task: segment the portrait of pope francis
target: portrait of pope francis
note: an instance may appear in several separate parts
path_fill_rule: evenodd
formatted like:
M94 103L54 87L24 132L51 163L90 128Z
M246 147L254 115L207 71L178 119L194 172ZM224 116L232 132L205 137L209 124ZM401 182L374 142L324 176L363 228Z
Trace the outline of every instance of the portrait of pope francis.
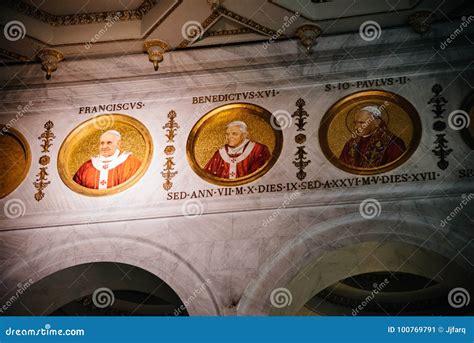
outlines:
M122 137L119 131L113 130L109 130L101 135L99 141L99 155L92 157L87 161L78 169L73 178L74 182L84 187L92 189L108 189L114 187L123 183L130 179L137 171L141 165L141 161L129 152L121 151L121 141Z

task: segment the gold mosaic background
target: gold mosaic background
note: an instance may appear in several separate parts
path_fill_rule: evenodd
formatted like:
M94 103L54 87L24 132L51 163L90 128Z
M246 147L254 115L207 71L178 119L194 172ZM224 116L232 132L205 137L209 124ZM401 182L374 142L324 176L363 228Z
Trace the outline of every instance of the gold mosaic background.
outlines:
M350 116L347 121L353 122L353 116L355 111L350 111L356 107L361 107L374 104L380 106L384 104L383 100L366 101L354 103L346 107L333 117L334 118L329 126L328 139L328 145L333 154L339 157L345 144L352 136L352 132L349 131L346 122L346 117L350 112ZM391 102L385 106L388 116L388 129L403 140L407 148L411 145L413 137L413 124L408 114L400 107L394 103ZM351 128L354 127L352 123Z
M7 132L0 136L0 198L2 198L13 191L22 181L29 167L28 158L28 154L22 142L13 135Z
M66 163L66 168L69 175L72 178L81 165L92 157L99 154L99 140L101 135L108 130L116 130L122 134L121 150L131 152L144 163L144 159L146 158L146 143L144 138L139 130L129 124L116 121L105 127L101 126L99 130L92 122L84 128L72 139L68 150L69 154Z
M247 125L249 134L248 137L249 139L266 145L273 154L276 140L273 129L269 123L259 116L252 113L252 110L243 108L233 109L224 110L205 121L196 134L194 148L194 154L196 161L202 169L217 150L225 144L225 139L226 125L232 121L237 120L244 121Z

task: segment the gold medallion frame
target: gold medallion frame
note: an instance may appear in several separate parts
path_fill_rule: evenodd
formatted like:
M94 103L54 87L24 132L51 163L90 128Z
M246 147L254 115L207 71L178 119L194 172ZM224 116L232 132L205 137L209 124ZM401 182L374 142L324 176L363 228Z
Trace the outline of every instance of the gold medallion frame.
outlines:
M469 131L474 129L474 92L471 92L463 102L461 109L467 113L469 118L470 118L470 125L467 127L461 130L461 135L464 140L469 147L474 150L474 135Z
M19 187L26 177L30 169L32 157L30 148L28 143L25 137L17 130L13 128L9 128L5 131L2 130L7 126L0 124L0 131L4 135L8 135L15 139L21 147L24 155L25 167L21 169L21 172L15 175L15 177L11 184L5 189L0 190L0 199L5 197L14 191Z
M153 154L153 144L150 132L141 122L131 116L115 113L96 116L83 122L71 131L62 144L59 150L58 159L58 171L61 178L65 185L72 190L77 193L89 196L103 196L112 195L123 191L129 188L139 181L145 173L150 165ZM106 189L91 189L77 184L73 179L74 174L70 172L69 165L72 159L72 147L76 145L80 141L91 134L92 130L105 132L112 129L117 125L129 126L132 130L136 130L143 139L145 145L144 154L140 167L134 175L127 181L119 185Z
M324 154L329 161L338 168L347 172L360 175L373 175L383 173L393 169L401 165L408 160L417 148L421 138L421 122L417 111L413 105L407 100L401 96L393 92L378 90L366 90L353 93L342 98L335 102L324 115L321 122L319 130L319 140L321 148ZM395 105L405 112L411 121L413 133L410 141L405 152L397 159L380 167L372 168L362 168L352 167L339 161L339 156L335 155L328 142L328 134L330 126L335 117L342 114L347 115L348 110L364 103L376 103L387 104L387 102Z
M197 175L206 181L213 184L227 186L235 186L245 184L257 180L269 171L273 166L279 157L282 149L283 141L283 137L282 130L273 128L278 126L278 122L274 118L271 112L260 106L248 103L233 103L220 106L213 109L199 119L192 129L188 137L187 144L187 156L190 166ZM270 149L272 156L260 169L246 176L233 180L213 176L203 170L197 161L195 154L196 141L203 129L207 125L212 125L219 116L230 111L243 111L248 114L257 116L258 120L262 120L269 126L273 133L274 137L274 149ZM252 133L251 125L249 125L249 131ZM258 138L258 136L252 136L249 138Z

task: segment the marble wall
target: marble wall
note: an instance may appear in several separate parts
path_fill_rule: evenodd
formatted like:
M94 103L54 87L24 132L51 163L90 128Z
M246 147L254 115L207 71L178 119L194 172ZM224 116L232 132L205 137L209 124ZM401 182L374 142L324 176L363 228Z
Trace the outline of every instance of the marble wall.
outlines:
M433 152L435 137L431 99L433 84L442 85L447 114L458 109L472 89L474 48L463 36L444 50L438 46L456 25L438 24L423 38L406 28L384 30L381 40L366 43L356 33L322 38L311 56L303 53L295 41L276 42L264 50L261 43L246 45L170 52L156 74L144 55L128 55L91 60L64 61L50 82L44 82L38 65L3 67L1 75L6 86L0 94L1 103L0 122L7 123L17 116L18 106L33 105L13 126L27 138L32 152L31 168L22 184L0 202L4 208L12 198L23 206L21 215L9 216L6 210L0 213L0 297L12 294L19 283L32 278L35 282L59 270L83 263L102 261L127 263L149 271L168 283L182 299L186 299L209 278L210 282L188 308L190 315L268 314L272 311L267 297L276 286L284 287L308 264L325 252L364 242L393 241L422 248L454 261L469 273L473 271L473 201L444 225L440 224L473 190L474 155L458 131L447 128L446 133L451 153L447 158L449 166L442 171ZM432 180L336 187L275 192L169 200L169 192L189 192L222 188L202 179L192 171L185 153L188 135L197 121L209 110L229 102L193 104L193 97L218 94L274 89L279 95L250 101L274 113L278 111L295 112L297 99L304 99L308 115L305 147L310 161L304 181L323 182L358 177L337 168L327 160L320 147L318 132L323 115L339 99L354 92L370 89L387 90L406 98L418 111L422 128L420 145L404 164L381 175L433 173L437 176ZM73 192L61 180L57 168L59 150L67 135L81 123L101 113L80 114L80 107L137 101L144 102L144 108L119 112L137 118L152 134L154 150L150 166L143 177L131 188L112 196L91 197ZM273 184L299 183L294 165L297 128L294 123L282 131L284 143L281 154L272 169L250 185L263 188ZM163 189L161 171L166 160L163 150L167 144L163 127L171 110L176 112L179 126L176 139L175 168L178 172L169 191ZM50 183L41 202L34 198L38 159L42 155L39 138L47 121L54 123L48 178ZM385 78L407 78L407 82L327 91L327 85ZM367 199L375 199L380 205L378 216L372 219L361 216L360 203ZM197 207L197 214L188 214L189 206ZM471 177L461 177L468 170Z

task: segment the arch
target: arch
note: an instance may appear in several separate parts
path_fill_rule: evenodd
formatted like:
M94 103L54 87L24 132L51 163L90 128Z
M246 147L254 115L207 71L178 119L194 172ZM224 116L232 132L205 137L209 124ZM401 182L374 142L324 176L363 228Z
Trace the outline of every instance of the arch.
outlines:
M186 315L183 303L171 287L158 277L138 267L116 262L95 262L86 264L81 264L61 270L43 278L33 284L22 287L24 290L21 295L8 310L8 315L49 315L57 313L63 313L70 315L79 312L94 315L106 314L139 315ZM134 301L142 295L142 301ZM98 295L93 296L97 291ZM150 302L145 303L149 298ZM66 307L61 306L66 303Z
M439 229L439 222L427 217L420 217L405 213L384 211L375 219L364 219L358 213L317 224L304 231L288 243L262 266L257 277L249 283L236 310L239 315L294 315L313 295L346 277L373 271L398 270L404 272L416 272L429 277L449 277L453 284L460 283L465 284L466 279L472 280L473 268L468 261L472 259L473 252L466 248L472 240L452 232L448 233ZM291 294L291 305L276 309L270 302L272 291L280 287L286 288ZM389 261L398 253L398 262L405 258L405 264ZM444 262L450 266L440 270L433 270ZM416 254L430 260L421 261ZM372 253L378 255L373 258Z
M211 315L221 315L219 304L212 291L212 283L202 275L187 261L170 249L142 238L121 235L112 237L87 238L77 241L64 243L46 251L40 248L28 252L22 258L29 263L17 264L9 269L5 270L2 278L6 287L10 290L7 298L16 292L19 284L23 283L27 280L32 279L32 285L53 274L65 269L84 264L98 262L112 262L126 264L140 268L156 276L165 282L187 306L188 315L206 316ZM62 296L58 294L51 294L51 301L55 302L54 308L58 308L74 299L69 296Z

